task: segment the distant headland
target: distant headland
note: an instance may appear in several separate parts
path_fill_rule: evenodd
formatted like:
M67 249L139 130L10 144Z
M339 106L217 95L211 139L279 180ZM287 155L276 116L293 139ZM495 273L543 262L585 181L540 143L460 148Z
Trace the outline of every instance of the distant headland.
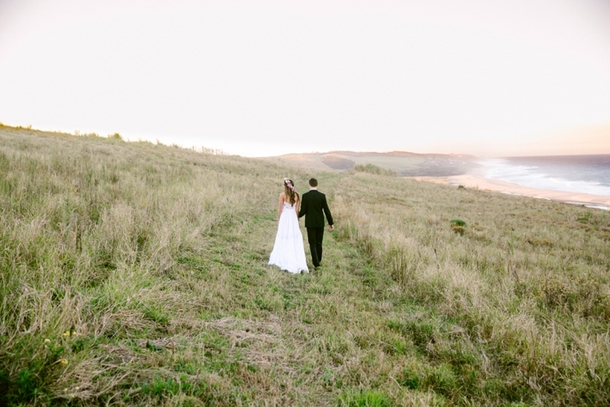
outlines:
M476 162L478 158L471 155L435 154L420 154L400 151L386 152L363 152L341 151L332 151L324 153L314 153L288 154L269 158L277 159L299 165L322 170L341 171L350 171L360 165L374 165L384 170L392 172L399 176L412 177L442 177L462 175L479 166Z

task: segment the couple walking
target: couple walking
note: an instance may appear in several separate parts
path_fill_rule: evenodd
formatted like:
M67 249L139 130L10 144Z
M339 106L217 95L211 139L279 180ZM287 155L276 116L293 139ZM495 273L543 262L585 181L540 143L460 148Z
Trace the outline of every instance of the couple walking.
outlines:
M293 273L309 272L306 261L302 234L300 230L298 218L305 216L305 224L313 265L315 269L319 268L322 257L322 244L324 232L324 215L329 223L329 232L334 229L332 216L327 203L325 195L317 190L318 182L314 177L309 180L309 192L304 193L301 201L299 195L295 190L293 181L287 178L283 181L284 191L279 195L278 222L278 228L274 246L269 259L269 264L278 266L283 270Z

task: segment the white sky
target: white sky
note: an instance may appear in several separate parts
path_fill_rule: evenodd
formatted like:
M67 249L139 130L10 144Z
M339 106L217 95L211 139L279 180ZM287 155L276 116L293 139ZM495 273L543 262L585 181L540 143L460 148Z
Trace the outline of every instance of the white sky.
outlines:
M606 0L402 0L319 0L223 0L211 1L95 0L0 0L0 123L45 129L106 135L117 131L127 138L218 148L237 155L264 156L295 152L321 152L333 150L380 151L398 150L425 153L465 153L494 156L531 154L610 153L610 1Z

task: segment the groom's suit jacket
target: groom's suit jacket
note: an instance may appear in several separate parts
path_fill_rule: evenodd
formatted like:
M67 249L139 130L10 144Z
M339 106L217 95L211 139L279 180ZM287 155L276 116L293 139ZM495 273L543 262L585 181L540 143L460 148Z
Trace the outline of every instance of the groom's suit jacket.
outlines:
M329 225L333 225L333 219L327 203L326 196L322 193L316 190L311 190L303 194L299 214L299 218L305 215L305 227L324 227L324 217L325 215Z

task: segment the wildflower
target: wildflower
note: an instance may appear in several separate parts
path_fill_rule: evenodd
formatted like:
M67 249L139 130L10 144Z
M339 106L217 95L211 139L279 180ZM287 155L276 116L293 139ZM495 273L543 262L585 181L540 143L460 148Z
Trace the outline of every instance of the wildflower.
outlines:
M65 358L61 358L63 359L58 360L58 364L59 363L63 365L67 365L69 363Z
M45 340L44 338L44 343L50 343L51 342L50 339L46 338Z
M66 331L63 335L63 336L68 337L72 334L71 333L69 329L68 331Z

